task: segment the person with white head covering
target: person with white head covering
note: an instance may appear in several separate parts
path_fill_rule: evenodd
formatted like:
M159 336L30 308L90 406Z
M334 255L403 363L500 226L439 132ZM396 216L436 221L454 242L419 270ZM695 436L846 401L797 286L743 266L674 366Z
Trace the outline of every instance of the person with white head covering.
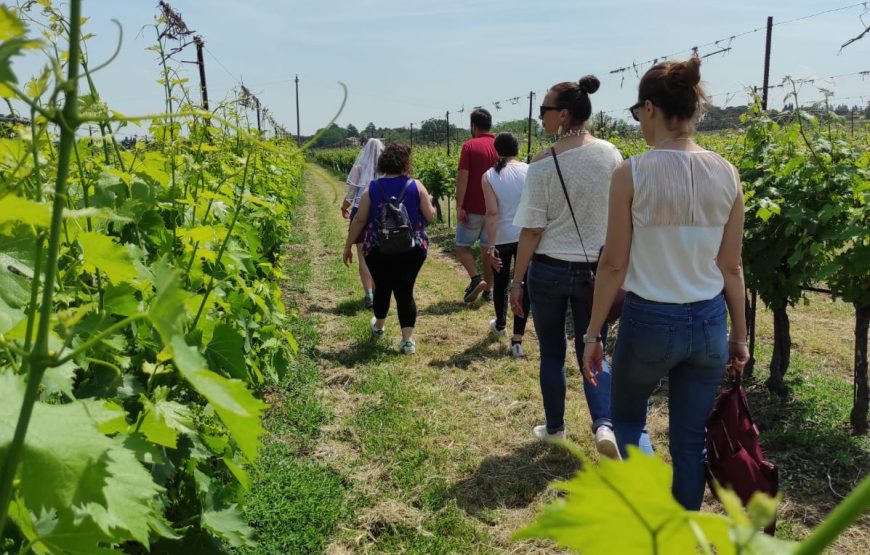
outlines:
M367 186L378 177L376 168L378 160L384 149L384 144L380 139L370 138L358 155L346 181L348 187L347 192L341 207L343 217L352 221L358 210L361 197ZM356 244L360 278L364 289L364 304L367 309L371 309L373 305L373 279L361 251L361 238Z

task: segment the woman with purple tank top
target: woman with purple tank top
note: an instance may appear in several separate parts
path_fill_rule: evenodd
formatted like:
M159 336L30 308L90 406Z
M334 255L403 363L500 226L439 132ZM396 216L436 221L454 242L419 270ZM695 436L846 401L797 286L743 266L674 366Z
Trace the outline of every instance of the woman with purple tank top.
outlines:
M375 288L373 303L374 316L371 321L372 334L377 338L383 336L391 297L395 296L402 336L401 351L405 354L415 354L416 342L413 336L417 313L413 292L417 276L426 258L428 247L428 238L425 232L425 225L434 219L435 211L429 194L421 182L410 177L410 149L403 142L396 142L387 146L378 160L378 171L382 177L372 181L360 198L359 209L350 227L343 256L345 265L350 265L353 255L353 240L364 231L363 255L373 277ZM413 231L414 245L410 251L400 254L387 254L380 251L378 230L379 207L391 197L401 198Z

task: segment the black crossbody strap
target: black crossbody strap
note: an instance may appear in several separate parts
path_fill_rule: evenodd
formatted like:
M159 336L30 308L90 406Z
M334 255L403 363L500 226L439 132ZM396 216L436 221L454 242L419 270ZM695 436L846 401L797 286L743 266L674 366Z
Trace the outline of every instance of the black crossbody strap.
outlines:
M577 233L580 241L587 264L591 264L588 259L588 255L586 251L575 215L562 174L555 149L551 146L550 150L564 195Z

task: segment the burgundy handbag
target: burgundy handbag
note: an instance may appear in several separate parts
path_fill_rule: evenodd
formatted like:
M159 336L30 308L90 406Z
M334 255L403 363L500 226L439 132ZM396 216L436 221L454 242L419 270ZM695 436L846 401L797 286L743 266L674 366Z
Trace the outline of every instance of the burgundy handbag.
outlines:
M583 249L587 264L590 264L588 258L579 228L561 171L555 150L552 146L550 150L554 161L555 166L572 219ZM621 315L626 294L626 290L619 288L606 318L606 323L614 323ZM586 301L586 305L589 312L587 316L591 318L591 312L593 304L595 283L595 272L591 272L591 276L589 280L589 286L585 289ZM599 260L604 247L602 247L599 251Z
M759 431L750 414L747 397L740 378L736 377L731 380L730 386L724 389L714 402L714 407L707 422L706 450L707 478L711 490L715 496L714 480L721 486L732 490L741 500L745 507L756 490L775 497L779 488L777 466L766 460L759 442ZM775 521L764 530L772 535L775 528Z

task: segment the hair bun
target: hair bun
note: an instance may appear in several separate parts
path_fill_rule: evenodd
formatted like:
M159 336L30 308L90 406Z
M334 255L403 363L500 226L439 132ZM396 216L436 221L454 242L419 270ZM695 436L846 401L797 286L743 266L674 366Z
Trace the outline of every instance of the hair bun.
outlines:
M600 81L596 76L592 75L586 75L579 80L577 84L580 90L584 93L589 94L593 94L599 89L600 85Z
M694 56L683 62L673 62L667 67L666 78L668 82L675 86L690 88L699 84L701 80L700 71L701 60L696 56Z

